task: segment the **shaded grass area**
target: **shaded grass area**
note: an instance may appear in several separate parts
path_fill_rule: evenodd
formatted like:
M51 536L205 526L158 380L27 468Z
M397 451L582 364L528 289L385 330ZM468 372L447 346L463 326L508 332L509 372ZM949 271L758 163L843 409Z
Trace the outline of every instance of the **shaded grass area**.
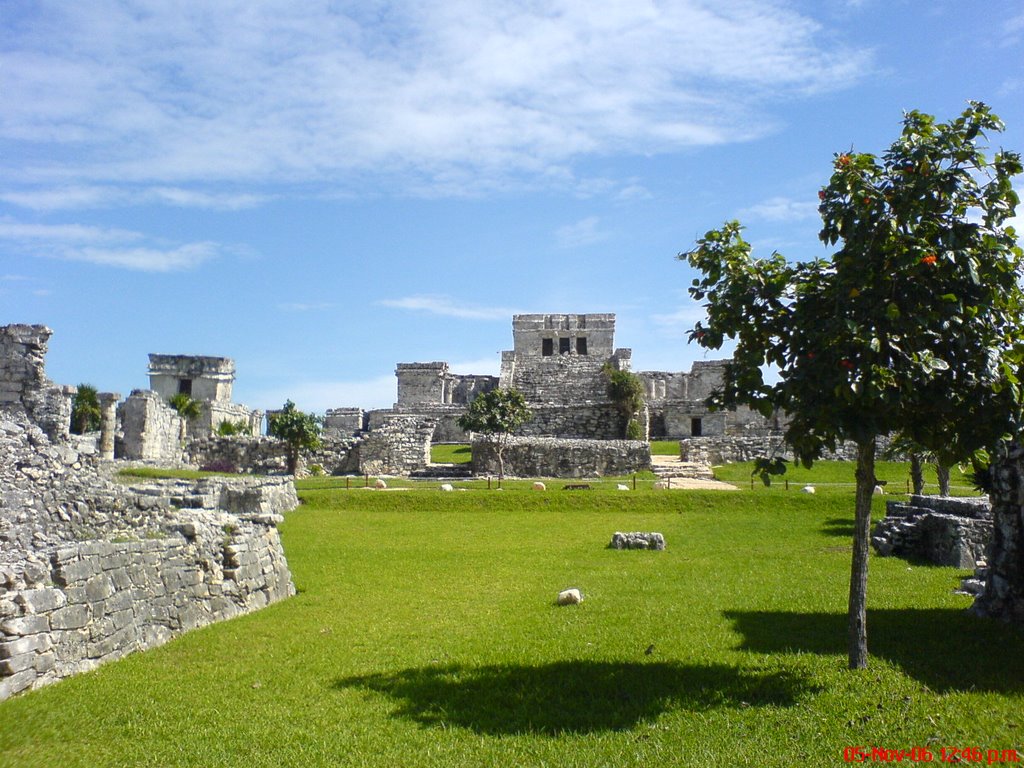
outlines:
M257 613L190 633L162 647L0 705L0 766L463 766L840 765L844 746L867 744L893 748L939 744L1020 749L1024 695L1024 638L1017 630L965 616L970 599L952 593L961 571L872 557L869 596L870 669L858 674L845 670L845 611L850 559L850 539L831 531L852 515L852 495L779 494L766 506L763 492L590 493L357 493L325 489L301 493L306 503L288 515L281 531L299 595ZM616 551L605 548L615 530L658 530L669 542L665 552ZM585 603L568 609L554 606L556 591L572 586L584 590Z
M733 463L714 467L715 478L750 489L752 478L754 490L769 491L786 490L787 481L791 491L809 484L815 486L817 491L840 490L845 493L854 487L856 462L830 461L816 461L810 469L790 462L784 475L773 477L771 487L766 489L759 478L750 476L754 468L754 461ZM907 494L910 490L909 462L877 461L875 471L876 477L881 481L887 494ZM958 467L952 467L950 473L951 491L953 495L980 495L971 482ZM938 487L935 465L924 465L925 494L938 494Z
M470 446L466 444L433 444L431 447L431 461L435 463L458 464L466 464L470 463L472 459Z

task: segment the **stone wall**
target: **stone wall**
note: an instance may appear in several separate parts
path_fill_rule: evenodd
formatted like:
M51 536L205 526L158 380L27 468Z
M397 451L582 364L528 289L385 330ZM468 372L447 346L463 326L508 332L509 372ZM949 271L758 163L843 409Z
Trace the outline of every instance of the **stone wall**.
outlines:
M993 529L992 541L988 554L984 590L971 609L978 615L991 617L1024 625L1024 446L1013 444L998 458L994 457L991 473L992 486L990 493L992 499Z
M542 405L530 404L532 418L515 431L517 436L532 437L560 437L570 439L597 440L617 440L623 437L621 417L611 402L567 405L546 404Z
M210 436L186 441L185 459L188 464L202 468L207 467L219 470L262 475L284 475L287 471L287 447L285 441L269 436ZM354 449L359 441L351 437L340 438L324 435L319 450L300 452L298 475L306 474L310 467L318 466L327 474L356 474L359 470L358 462Z
M364 412L361 408L349 407L329 409L325 412L324 422L324 435L335 438L346 438L354 436L365 429Z
M116 457L131 460L139 460L174 465L183 462L183 443L186 427L184 420L158 393L150 390L134 390L126 400L118 406L118 417L123 433L120 450Z
M651 468L650 444L642 441L612 440L580 440L549 438L510 437L504 453L505 475L521 477L558 477L571 478L629 474ZM479 436L472 442L473 471L478 474L498 474L498 460L495 443L488 439Z
M255 609L295 592L276 528L282 513L298 504L291 479L244 478L148 483L130 486L112 480L113 464L78 452L73 442L44 433L50 412L36 406L38 396L53 388L41 374L48 330L37 325L0 329L0 340L30 335L0 349L4 381L18 381L18 398L9 385L7 401L0 405L0 699L56 680L165 641L179 632ZM137 399L145 410L156 393Z
M76 391L74 387L56 385L45 376L45 357L52 332L47 326L16 324L0 327L0 406L17 406L25 409L33 420L53 440L62 440L68 438L70 425L71 399Z
M880 556L897 556L929 562L939 565L973 569L977 561L982 558L991 539L993 526L990 506L986 498L962 498L912 495L909 503L888 502L885 518L877 523L872 532L871 543Z
M234 424L242 423L250 435L259 435L262 430L264 411L251 409L243 405L226 401L212 401L204 400L198 402L200 412L198 416L186 420L186 432L188 437L202 437L214 434L222 422L230 422Z
M758 429L756 435L723 435L703 437L687 438L680 440L680 457L682 461L712 465L750 461L762 456L778 455L787 460L792 460L792 453L782 441L782 434L762 435ZM855 461L857 454L856 443L848 442L839 445L836 450L825 454L822 458L826 460ZM889 450L890 440L886 438L879 438L877 452L880 457Z
M437 425L434 421L414 416L396 416L362 438L355 447L359 473L371 475L404 475L424 469L430 461L431 438Z
M186 382L189 396L196 400L204 400L230 402L236 369L233 359L222 357L179 355L149 354L150 388L166 400L183 391L181 383Z

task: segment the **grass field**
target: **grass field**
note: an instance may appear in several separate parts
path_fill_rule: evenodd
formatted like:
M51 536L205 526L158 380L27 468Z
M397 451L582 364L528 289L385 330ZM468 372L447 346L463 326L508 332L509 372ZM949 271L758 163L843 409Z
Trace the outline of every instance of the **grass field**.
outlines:
M838 489L814 496L772 488L732 492L536 492L519 490L442 493L426 483L419 492L347 491L318 478L301 482L304 502L280 527L299 595L252 615L189 633L167 645L0 704L0 766L709 766L841 766L844 747L926 748L970 748L1024 751L1024 636L1012 628L967 617L968 598L951 593L962 572L872 556L869 595L870 669L854 674L845 669L845 609L849 570L852 492ZM669 542L665 552L617 552L604 548L615 530L658 530ZM581 606L556 608L555 593L573 585L587 596Z

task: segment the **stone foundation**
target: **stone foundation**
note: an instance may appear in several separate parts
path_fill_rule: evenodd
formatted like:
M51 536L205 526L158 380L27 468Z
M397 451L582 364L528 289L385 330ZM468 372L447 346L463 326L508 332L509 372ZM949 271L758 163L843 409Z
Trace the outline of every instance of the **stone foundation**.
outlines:
M505 475L521 477L548 477L571 478L630 474L651 468L650 446L647 442L620 440L578 440L551 438L510 437L504 453ZM479 436L472 443L473 469L476 474L497 474L499 468L495 443Z

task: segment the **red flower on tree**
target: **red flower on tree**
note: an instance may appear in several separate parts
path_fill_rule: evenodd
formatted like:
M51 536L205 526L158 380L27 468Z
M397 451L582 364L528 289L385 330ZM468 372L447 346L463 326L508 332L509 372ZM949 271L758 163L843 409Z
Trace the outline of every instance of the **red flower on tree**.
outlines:
M920 259L920 263L928 265L932 265L936 263L938 257L934 254L929 254Z

